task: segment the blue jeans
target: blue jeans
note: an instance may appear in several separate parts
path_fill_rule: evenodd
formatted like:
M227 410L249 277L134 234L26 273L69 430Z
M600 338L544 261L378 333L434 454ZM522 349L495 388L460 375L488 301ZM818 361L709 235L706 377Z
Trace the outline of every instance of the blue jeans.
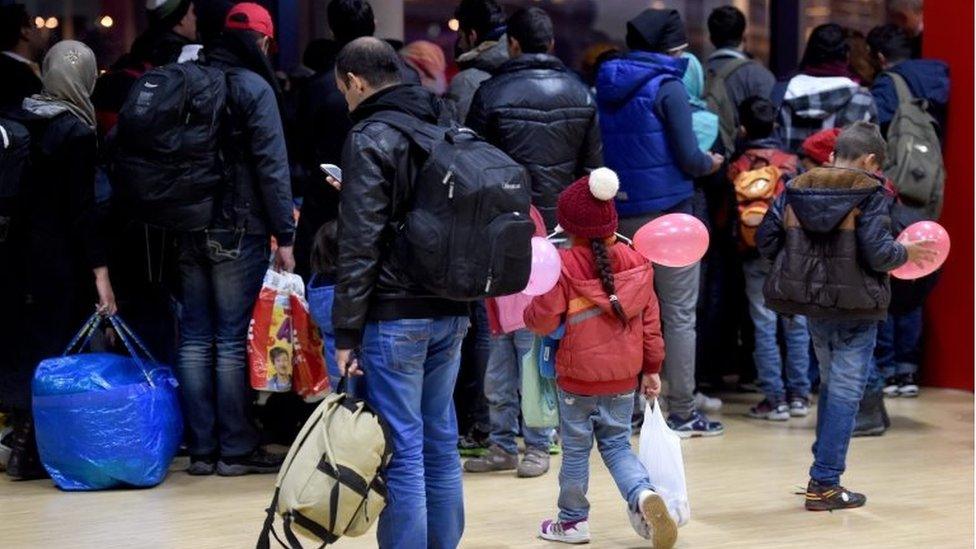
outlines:
M210 246L212 239L204 232L181 235L179 242L179 265L182 286L179 359L177 368L184 416L187 424L187 445L191 455L219 455L223 457L237 457L249 454L259 444L259 434L248 417L252 391L249 385L246 352L247 333L252 310L268 266L269 240L266 236L245 235L234 249L239 252L235 255L219 254Z
M810 477L822 484L831 486L838 484L846 466L846 456L860 402L863 397L871 368L877 330L877 323L873 321L853 320L827 320L810 318L808 324L820 367L821 387L819 397L816 431L816 440L813 446L814 463L810 470Z
M460 461L457 452L457 425L452 395L459 368L461 343L469 326L468 317L442 317L431 319L407 319L366 323L360 356L366 377L366 399L388 423L392 434L393 458L386 473L389 492L388 504L380 516L377 533L378 547L399 549L452 548L458 546L464 527L464 516Z
M743 262L746 292L749 303L749 312L755 328L754 362L757 370L758 382L767 399L774 403L783 402L789 396L806 398L810 392L810 382L808 372L810 366L809 351L810 338L806 318L802 316L782 317L765 306L763 287L770 269L770 264L761 258ZM783 381L783 362L777 338L777 330L782 319L783 335L786 345L786 386Z
M308 285L306 293L310 314L320 330L324 345L324 352L331 389L336 391L340 378L340 374L336 358L335 335L332 320L332 309L334 301L335 289L334 285L322 282L319 275L314 275ZM347 392L351 394L353 378L350 378Z
M637 508L640 493L652 487L645 469L631 449L631 417L635 396L634 392L605 396L579 396L559 390L560 427L563 447L563 458L559 477L560 491L558 501L560 521L575 521L587 519L589 511L589 503L586 497L589 474L589 458L595 438L601 455L622 496L633 509Z
M920 343L922 328L922 308L920 307L905 314L899 315L889 314L886 320L879 323L878 329L877 346L875 354L881 376L888 378L896 375L917 374L920 360Z
M535 339L533 334L527 330L523 329L510 334L492 337L488 365L485 376L485 393L488 403L491 426L490 441L510 454L516 454L518 450L516 439L519 429L521 373L522 359L531 349ZM522 424L522 430L526 446L548 451L553 430L530 428Z

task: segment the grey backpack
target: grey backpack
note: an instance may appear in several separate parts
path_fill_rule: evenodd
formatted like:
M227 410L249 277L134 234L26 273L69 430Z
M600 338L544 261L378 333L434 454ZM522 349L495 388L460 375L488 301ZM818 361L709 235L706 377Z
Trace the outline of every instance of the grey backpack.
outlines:
M936 130L939 125L927 110L927 101L913 97L906 82L900 75L890 72L884 72L894 83L898 99L898 105L887 132L887 156L884 168L884 174L892 180L904 204L923 210L928 219L938 219L942 209L945 177L945 171L939 138Z
M730 75L740 68L755 61L749 59L735 58L726 63L718 70L709 69L707 73L706 86L704 97L710 110L718 115L719 119L720 138L727 152L735 151L735 143L738 130L737 123L737 107L729 96L727 90L726 81Z
M333 543L343 536L355 537L366 533L385 506L387 493L383 476L392 456L392 440L386 422L366 403L341 392L343 385L341 381L336 392L328 395L307 420L286 457L278 476L274 493L257 545L257 549L269 549L271 534L284 548L302 549L296 533L315 540L323 546ZM275 513L282 517L285 542L279 538L273 527Z

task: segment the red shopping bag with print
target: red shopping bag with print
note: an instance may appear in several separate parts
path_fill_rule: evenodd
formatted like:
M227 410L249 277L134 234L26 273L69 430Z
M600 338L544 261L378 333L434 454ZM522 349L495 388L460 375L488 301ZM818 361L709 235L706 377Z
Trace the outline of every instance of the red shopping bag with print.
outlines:
M293 370L292 387L297 394L308 400L324 396L329 390L329 382L324 354L324 344L317 326L311 316L308 304L302 296L293 292L289 297L292 319L293 341Z
M268 270L253 310L248 332L248 343L247 348L251 386L256 390L274 392L287 392L291 390L294 351L293 324L290 296L296 284L301 285L301 278L287 273L278 273L272 270Z

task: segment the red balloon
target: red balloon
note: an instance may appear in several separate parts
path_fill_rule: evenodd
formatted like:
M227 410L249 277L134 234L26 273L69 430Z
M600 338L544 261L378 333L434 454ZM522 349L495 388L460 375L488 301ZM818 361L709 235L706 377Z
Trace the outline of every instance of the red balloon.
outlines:
M661 216L651 221L638 230L633 240L635 249L653 263L669 267L687 267L699 261L706 253L709 243L708 230L700 220L688 214L677 213Z
M936 260L919 265L910 261L889 273L894 277L905 280L912 280L926 276L940 268L947 258L950 250L950 237L944 228L937 223L930 221L923 221L912 224L908 227L898 236L897 241L901 243L907 243L926 240L930 241L929 247L937 252Z

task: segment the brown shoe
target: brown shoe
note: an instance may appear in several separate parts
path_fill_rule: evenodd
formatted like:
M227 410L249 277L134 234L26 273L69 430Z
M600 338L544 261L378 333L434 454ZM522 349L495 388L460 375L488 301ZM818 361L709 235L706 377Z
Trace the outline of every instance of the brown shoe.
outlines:
M810 511L830 511L862 507L866 502L866 495L850 491L840 485L830 486L825 486L811 479L806 492L805 508Z
M550 464L550 458L548 449L531 448L527 448L524 457L517 467L517 476L520 478L532 478L541 476L548 472Z
M466 461L463 467L466 472L475 473L479 473L497 471L506 471L515 470L518 466L518 458L517 454L510 454L503 450L500 446L492 445L485 456L477 458L473 458Z

